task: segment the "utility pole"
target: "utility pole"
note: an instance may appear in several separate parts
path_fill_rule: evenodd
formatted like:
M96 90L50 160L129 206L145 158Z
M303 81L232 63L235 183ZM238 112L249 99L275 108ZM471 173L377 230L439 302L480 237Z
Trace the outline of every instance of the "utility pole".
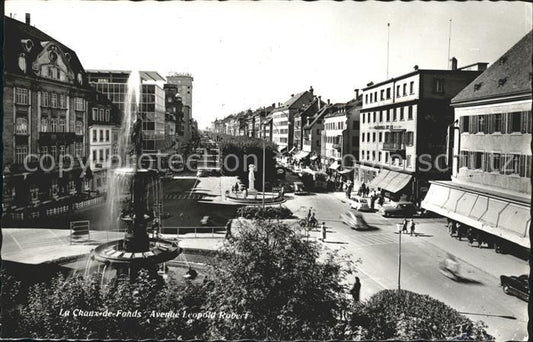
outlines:
M400 281L401 279L401 244L402 228L404 228L399 226L399 225L396 226L400 229L398 229L399 240L398 251L398 291L402 290L401 289Z
M451 37L452 23L452 19L450 19L449 22L449 36L448 49L447 64L447 68L450 69L450 59L451 41Z

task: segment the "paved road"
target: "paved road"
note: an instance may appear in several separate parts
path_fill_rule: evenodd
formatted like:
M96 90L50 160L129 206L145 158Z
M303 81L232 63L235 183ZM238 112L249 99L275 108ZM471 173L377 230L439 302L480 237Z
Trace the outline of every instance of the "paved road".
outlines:
M444 219L416 219L418 236L402 235L401 288L428 295L445 302L474 320L483 320L489 327L489 332L499 340L527 340L527 303L513 297L505 295L499 285L499 272L511 274L526 273L528 269L527 262L508 255L495 254L493 250L473 248L467 245L466 241L460 242L448 236ZM325 221L328 231L325 247L335 249L343 249L347 256L355 260L359 257L363 262L357 267L362 284L361 297L366 298L383 289L395 289L398 285L398 236L395 225L402 219L392 218L384 218L376 213L363 213L368 224L379 228L371 231L355 231L344 225L339 218L342 212L349 210L348 204L340 193L333 194L329 193L297 197L291 199L286 204L296 215L302 217L306 215L311 206L320 222ZM443 260L449 251L461 260L461 272L466 281L459 283L445 277L438 270L439 262ZM318 237L318 231L313 235Z

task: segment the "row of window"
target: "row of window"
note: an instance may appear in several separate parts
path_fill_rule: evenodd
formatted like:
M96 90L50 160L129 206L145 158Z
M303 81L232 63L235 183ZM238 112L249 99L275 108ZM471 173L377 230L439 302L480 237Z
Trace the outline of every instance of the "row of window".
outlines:
M92 161L95 162L100 162L109 161L110 155L110 150L111 149L108 148L104 149L92 150Z
M340 141L341 137L339 136L326 136L326 143L335 144L340 144Z
M387 122L396 121L413 120L413 115L414 105L412 106L408 106L393 108L385 110L373 112L365 112L361 113L361 121L363 124L366 123Z
M526 177L531 178L532 159L532 155L527 155L507 153L508 154L500 153L473 151L461 151L459 163L460 167L464 167L473 170L479 170L487 172L495 172L508 175L518 175L521 177Z
M61 145L59 146L41 146L39 150L40 155L43 156L49 155L57 162L63 159L65 155L70 153L70 146ZM15 164L24 164L25 159L29 152L29 147L26 145L16 145L15 148ZM84 145L80 142L74 143L74 148L73 152L75 157L84 157Z
M66 109L67 107L67 96L63 94L59 94L51 92L42 92L41 97L41 107L46 107L57 108Z
M110 120L110 113L109 109L97 108L93 108L92 111L92 120L95 121L102 121L109 122Z
M92 129L92 142L110 142L110 129ZM104 138L104 136L105 137L105 141Z
M408 146L413 146L414 142L414 132L410 131L411 132L378 132L378 134L375 132L370 133L370 132L360 134L362 142L376 142L377 137L377 142L382 143L393 143L404 144Z
M518 132L525 133L532 133L532 112L530 111L522 111L506 113L487 114L479 115L461 116L459 119L459 124L461 133L470 133L474 134L479 133L489 134L496 133L503 133L501 134Z
M60 133L64 132L68 132L68 127L66 123L66 119L63 117L58 118L54 118L42 117L41 122L40 132ZM84 135L84 129L82 121L75 121L75 135ZM27 134L25 133L19 133L22 134ZM22 119L25 120L27 119Z
M394 155L391 156L389 152L383 151L378 151L360 150L360 156L361 160L365 160L371 162L377 162L381 163L383 159L384 163L398 166L402 166L411 167L411 155L405 155L405 159L398 157Z
M401 91L403 88L403 96L414 95L414 81L409 82L409 94L407 91L407 82L402 85L396 85L396 98L402 97L402 93ZM391 96L392 87L388 87L388 88L380 90L379 95L379 101L390 100ZM365 95L365 104L373 103L378 101L378 91L374 91Z
M328 130L344 130L344 122L342 121L338 121L340 122L329 122L325 123L325 129Z

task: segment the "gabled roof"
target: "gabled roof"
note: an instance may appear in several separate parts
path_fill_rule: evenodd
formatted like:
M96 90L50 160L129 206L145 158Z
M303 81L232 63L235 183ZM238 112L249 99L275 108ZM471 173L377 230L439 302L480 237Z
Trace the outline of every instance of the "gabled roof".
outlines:
M294 108L295 108L294 105L298 103L301 98L308 96L312 97L313 96L310 91L305 91L294 95L280 106L276 108L274 108L274 111L287 109ZM302 107L306 106L309 103L304 103L303 102Z
M42 77L34 72L32 64L43 51L45 47L49 47L51 43L57 46L63 53L66 57L70 56L70 60L68 60L68 64L74 74L74 85L83 88L91 88L88 83L86 73L75 51L69 48L35 27L11 18L4 16L4 50L9 52L4 54L4 72L6 72L38 78ZM19 66L19 57L25 57L26 65L26 72L24 73ZM79 72L82 77L82 84L79 83L77 75Z
M311 129L317 122L319 120L332 111L336 109L339 104L328 104L330 105L326 105L312 117L310 118L311 122L303 127L305 128L303 129Z
M508 96L510 95L531 94L532 90L531 84L532 70L532 30L518 42L486 70L460 92L452 99L452 103L459 103L469 101Z
M360 96L356 99L353 99L345 103L338 103L336 108L325 115L325 118L339 116L345 116L347 112L351 110L353 108L358 106L362 107L362 96Z

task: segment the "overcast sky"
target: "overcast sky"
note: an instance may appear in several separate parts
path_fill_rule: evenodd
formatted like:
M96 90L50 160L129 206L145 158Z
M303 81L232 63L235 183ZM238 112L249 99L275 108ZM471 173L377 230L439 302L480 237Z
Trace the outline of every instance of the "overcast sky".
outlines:
M315 93L334 102L345 102L352 98L354 89L364 87L369 81L378 82L386 80L387 23L390 23L390 50L389 77L397 76L411 71L414 65L424 68L447 68L449 20L452 20L451 55L457 58L460 66L478 62L493 62L532 29L532 5L524 2L441 2L437 3L329 2L199 2L165 2L31 1L9 0L5 4L5 14L15 13L17 20L24 21L25 12L31 13L31 24L76 51L85 69L125 69L154 70L166 76L169 71L188 72L193 75L193 115L202 129L215 119L237 112L286 101L292 94L314 87Z

